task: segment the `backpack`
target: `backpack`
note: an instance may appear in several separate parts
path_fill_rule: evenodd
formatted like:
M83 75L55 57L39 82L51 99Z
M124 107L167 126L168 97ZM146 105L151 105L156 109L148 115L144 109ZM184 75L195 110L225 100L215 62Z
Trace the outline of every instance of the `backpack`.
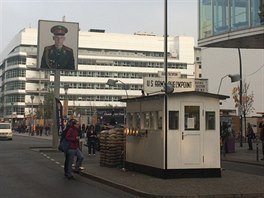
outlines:
M66 127L63 131L60 138L60 142L58 148L59 151L63 152L67 152L68 148L69 150L70 142L66 140L66 135L70 127Z

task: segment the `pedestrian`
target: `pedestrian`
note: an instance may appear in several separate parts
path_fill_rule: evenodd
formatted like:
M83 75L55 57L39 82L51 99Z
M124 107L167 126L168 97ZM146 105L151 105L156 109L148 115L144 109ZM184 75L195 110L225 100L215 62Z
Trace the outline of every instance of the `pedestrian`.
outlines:
M260 131L260 139L262 143L262 152L263 156L261 160L264 160L264 117L263 115L262 121L259 125Z
M64 45L65 38L65 34L69 31L68 30L67 28L61 25L57 25L52 27L50 31L55 35L53 35L54 45L48 46L45 47L42 57L41 62L40 68L49 69L67 69L74 70L75 68L74 56L73 51L71 48Z
M68 131L72 124L71 121L73 120L69 120L66 124L64 129L62 133L60 138L60 142L64 141L62 140L65 139L66 139L66 135ZM65 158L64 163L64 175L67 176L68 167L68 163L69 159L67 150L63 150ZM48 128L48 125L47 126Z
M82 137L84 137L86 127L84 123L83 123L81 127Z
M95 156L96 144L97 135L95 131L95 128L93 124L91 124L88 129L86 133L87 138L88 152L88 156L91 156L91 151L93 152L93 156Z
M79 148L79 142L80 138L79 133L79 123L77 120L73 120L69 129L67 132L66 136L66 140L70 142L69 148L67 152L67 155L68 159L66 175L68 179L72 179L74 178L72 174L72 166L74 159L75 155L77 157L75 167L74 173L80 173L80 167L84 158L83 154L82 153Z
M246 137L248 138L248 146L249 146L248 150L253 150L252 141L253 138L254 140L254 132L252 127L250 123L247 123L247 133Z
M40 136L42 136L43 130L43 126L41 124L39 127L39 132Z
M50 128L48 124L46 124L45 127L45 135L48 136L49 134L49 132Z

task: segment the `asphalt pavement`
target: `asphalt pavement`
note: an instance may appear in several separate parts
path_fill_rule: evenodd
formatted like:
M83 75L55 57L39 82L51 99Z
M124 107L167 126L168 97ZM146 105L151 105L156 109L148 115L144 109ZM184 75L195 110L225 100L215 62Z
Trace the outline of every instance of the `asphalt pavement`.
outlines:
M184 197L203 198L227 198L231 197L264 198L264 177L260 176L227 170L222 169L222 177L218 178L196 178L164 179L158 178L140 173L126 170L122 167L111 167L100 166L100 152L97 152L95 157L88 157L87 147L83 145L83 151L85 159L82 165L84 168L80 175L111 186L139 196L140 197L176 197L180 198ZM260 160L262 157L261 145L254 142L254 150L249 150L246 142L241 148L240 143L236 143L235 148L235 152L231 153L222 154L222 161L227 161L246 164L254 166L263 167L264 172L264 161ZM33 138L51 139L51 136L28 136L28 134L14 134L17 135ZM43 149L39 148L39 151L45 152L48 148ZM259 148L258 158L257 155L257 144Z

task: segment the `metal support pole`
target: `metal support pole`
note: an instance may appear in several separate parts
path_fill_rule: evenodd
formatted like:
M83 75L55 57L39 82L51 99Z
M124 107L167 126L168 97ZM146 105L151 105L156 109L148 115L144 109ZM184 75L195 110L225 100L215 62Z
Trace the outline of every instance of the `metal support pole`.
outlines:
M240 73L240 84L239 95L240 109L239 107L240 113L239 112L240 117L240 147L243 147L243 136L242 121L242 68L241 55L240 48L238 48L239 59Z
M258 141L256 144L256 160L259 161L259 152Z
M69 85L67 84L64 85L65 96L63 108L63 115L66 119L68 115L68 96L67 92L68 94Z
M166 173L167 169L167 139L168 123L167 124L168 118L168 108L167 88L168 90L167 83L168 79L167 78L167 34L168 36L167 29L167 0L164 0L164 63L165 81L165 109L164 107L165 113L164 125L165 129L165 173L168 174Z
M33 109L33 105L34 95L31 95L31 103L32 101L31 110L31 117L30 130L31 135L34 135L33 131L34 121Z
M57 149L58 145L58 132L57 119L56 112L55 97L58 98L59 98L60 90L60 72L59 70L55 70L54 73L54 91L53 108L53 121L54 121L52 129L53 129L52 132L52 138L53 136L52 143L52 147L55 149Z

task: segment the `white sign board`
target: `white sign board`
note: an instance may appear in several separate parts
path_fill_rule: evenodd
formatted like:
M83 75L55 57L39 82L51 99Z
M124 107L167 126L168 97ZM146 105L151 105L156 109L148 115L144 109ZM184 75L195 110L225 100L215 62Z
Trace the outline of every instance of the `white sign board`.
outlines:
M168 80L168 84L169 84L173 85L174 89L174 92L193 91L195 90L195 86L194 79L185 79L169 77ZM143 87L145 92L148 93L158 92L162 90L160 89L163 89L165 84L165 80L164 77L145 77L143 80Z
M195 79L195 91L204 92L208 92L208 79Z
M12 118L17 118L17 112L12 112Z
M182 78L168 77L168 84L169 84L173 85L174 89L174 92L197 91L206 92L208 91L208 80L206 79L192 79ZM145 92L149 94L161 92L161 91L164 87L165 83L165 78L163 77L144 77L143 80L143 88Z

